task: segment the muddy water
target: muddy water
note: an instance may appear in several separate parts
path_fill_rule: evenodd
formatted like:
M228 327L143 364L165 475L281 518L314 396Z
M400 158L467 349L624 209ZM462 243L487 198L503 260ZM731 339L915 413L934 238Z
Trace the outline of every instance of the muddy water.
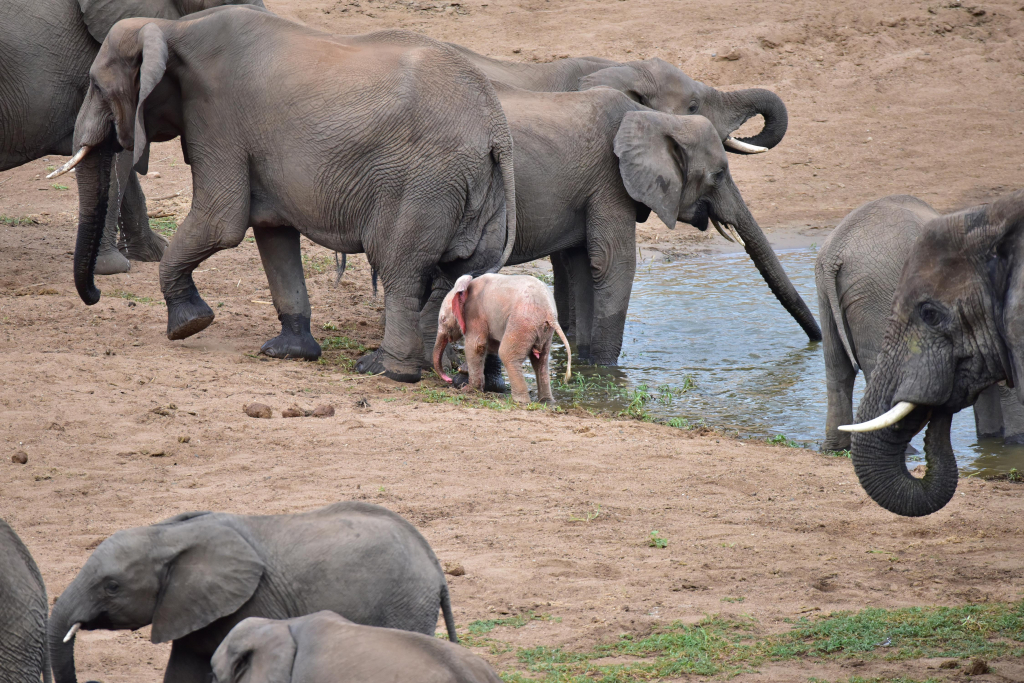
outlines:
M581 404L618 411L632 408L660 418L678 418L692 424L702 419L709 425L752 438L784 438L817 449L823 437L826 409L825 373L821 343L809 343L805 334L774 298L745 253L729 253L666 263L661 255L639 261L618 369L578 368L581 383L555 387L556 398L562 405L575 399ZM1003 447L1000 442L976 441L973 414L969 409L954 416L952 439L963 472L1003 473L1014 467L1024 470L1024 447ZM813 270L816 249L781 250L778 256L799 292L817 317L817 301ZM863 393L864 381L858 376L854 405ZM923 453L923 433L913 443Z

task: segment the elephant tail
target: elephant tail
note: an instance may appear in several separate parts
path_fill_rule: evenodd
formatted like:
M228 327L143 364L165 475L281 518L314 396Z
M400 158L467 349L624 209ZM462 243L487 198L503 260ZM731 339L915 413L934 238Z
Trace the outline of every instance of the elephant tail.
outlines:
M448 634L449 640L454 643L458 643L458 638L456 630L455 623L452 611L448 585L445 580L441 590L440 601L445 624Z
M550 323L560 338L565 348L567 356L567 367L564 380L567 384L571 378L571 351L570 346L558 321L557 320L557 315L554 320Z
M832 312L832 317L845 350L855 371L859 371L860 367L849 339L849 333L846 327L844 314L840 305L836 284L838 274L843 263L837 259L822 269L823 282L829 306Z

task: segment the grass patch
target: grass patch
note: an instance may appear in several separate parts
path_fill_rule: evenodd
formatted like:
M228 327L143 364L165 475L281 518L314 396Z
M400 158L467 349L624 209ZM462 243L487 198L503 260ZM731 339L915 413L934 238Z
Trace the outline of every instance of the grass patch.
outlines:
M152 303L153 299L150 297L145 297L136 295L128 291L120 289L115 289L110 292L109 296L112 296L121 298L139 303Z
M662 549L668 547L668 540L662 536L658 530L652 530L649 535L647 546Z
M17 226L34 224L38 222L32 218L24 217L14 217L0 214L0 224L8 226Z
M766 439L766 441L769 445L778 446L782 446L792 448L804 448L803 444L792 440L782 434L776 434L778 435Z
M303 269L305 277L322 274L326 272L335 270L336 268L333 257L325 255L317 256L310 256L303 253L302 258Z
M764 663L808 659L821 661L851 659L894 661L937 657L961 659L965 658L1024 657L1024 601L955 607L922 607L888 610L871 608L856 612L842 612L793 622L790 632L774 635L757 635L755 620L710 616L693 626L675 623L659 627L643 638L624 633L617 641L599 645L587 652L574 652L551 647L519 648L516 657L521 670L503 673L503 678L510 683L632 683L661 678L679 678L687 674L707 676L740 673ZM596 661L607 657L636 658L625 663L605 664ZM722 598L730 602L740 602L743 598ZM497 644L488 642L493 651Z
M163 217L159 218L153 218L149 219L149 223L150 229L167 238L173 237L176 232L178 225L173 217Z
M69 187L65 185L61 184L54 184L53 183L52 188L59 191L65 191L69 189Z
M824 455L835 457L841 457L849 459L852 457L851 452L848 448L843 450L835 451L823 451Z
M364 345L346 336L336 336L332 337L328 337L321 341L321 348L324 350L348 350L355 351L361 354L366 353L369 349Z

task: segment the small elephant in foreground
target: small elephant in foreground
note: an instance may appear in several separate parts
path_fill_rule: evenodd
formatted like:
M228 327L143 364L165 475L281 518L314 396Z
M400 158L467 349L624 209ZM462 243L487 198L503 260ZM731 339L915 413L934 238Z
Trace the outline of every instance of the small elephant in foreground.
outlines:
M856 373L863 370L865 381L870 381L881 348L893 299L905 264L927 223L941 215L926 203L910 195L895 195L868 202L845 217L824 242L815 263L815 274L822 328L828 404L825 439L821 450L832 451L848 449L851 443L850 434L838 429L853 422L852 398ZM1005 443L1024 443L1024 409L1013 392L1004 387L992 385L982 393L974 407L978 438L1003 438Z
M565 381L571 378L571 349L559 324L553 296L544 284L532 276L518 275L486 274L476 278L466 274L460 277L442 302L433 357L435 371L446 381L452 381L442 370L442 358L447 345L465 336L465 349L469 374L469 386L480 391L484 390L484 361L488 352L496 352L508 370L514 400L520 403L530 403L530 396L521 365L528 357L536 374L539 402L553 402L549 374L549 354L554 331L558 334L566 349L568 360Z
M435 683L500 683L501 679L484 660L462 647L420 634L391 629L358 625L330 611L320 612L288 620L249 618L234 626L212 657L213 683L376 683L390 683L403 680L423 680Z
M52 608L48 638L55 683L75 683L74 642L78 629L135 630L151 623L153 643L173 642L164 680L175 683L207 683L213 653L232 627L247 617L289 618L329 609L363 624L434 634L439 607L443 612L449 638L457 640L448 589L442 568L426 540L404 519L380 506L351 501L300 514L252 516L204 512L185 513L153 525L119 531L100 544Z
M46 620L48 608L45 585L39 570L30 553L17 534L4 520L0 518L0 683L39 683L41 672L45 683L50 683L50 672L45 644Z

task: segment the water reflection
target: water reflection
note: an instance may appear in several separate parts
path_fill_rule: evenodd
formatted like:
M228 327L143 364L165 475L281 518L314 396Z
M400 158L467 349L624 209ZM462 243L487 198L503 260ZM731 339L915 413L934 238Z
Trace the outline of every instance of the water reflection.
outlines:
M570 387L555 386L556 399L563 404L575 398L584 404L619 411L638 404L653 416L700 421L758 439L781 435L817 449L822 441L826 410L826 395L822 344L809 342L800 327L778 303L746 254L721 254L667 263L648 260L638 266L626 327L620 366L614 369L578 367L581 382ZM1004 446L998 441L976 442L973 414L969 409L953 417L952 442L963 472L1005 472L1014 467L1024 470L1024 446ZM803 298L817 317L817 302L813 271L816 249L780 250L779 258ZM859 375L855 392L855 406L863 391L863 382ZM923 453L923 433L912 443ZM642 397L641 385L646 385L648 397Z

